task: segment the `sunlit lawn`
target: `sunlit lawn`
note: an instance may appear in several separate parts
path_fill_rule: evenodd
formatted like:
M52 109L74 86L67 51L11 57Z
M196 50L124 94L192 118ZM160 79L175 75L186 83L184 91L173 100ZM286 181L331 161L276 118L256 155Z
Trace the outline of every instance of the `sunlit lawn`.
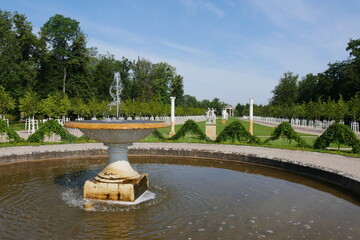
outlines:
M254 124L253 128L254 130L254 135L259 137L263 141L271 136L271 134L275 128L261 125L259 124ZM226 126L235 121L240 121L248 131L249 129L249 123L245 121L238 120L237 118L229 118L226 124L222 124L222 119L217 119L216 131L218 136L223 130ZM189 132L184 138L178 140L177 142L206 142L198 140L196 136ZM311 145L313 145L313 141L315 141L316 137L312 135L307 134L299 133L300 136L306 136L305 140ZM160 133L165 137L169 138L170 126L165 128L159 129ZM150 142L157 142L160 140L151 135L141 141ZM269 144L271 145L278 146L286 144L287 145L288 143L281 140L277 140ZM203 132L205 132L205 126L206 124L204 120L203 122L197 122L198 125ZM175 125L175 132L179 131L183 124L178 124L180 125ZM289 145L295 145L294 143Z

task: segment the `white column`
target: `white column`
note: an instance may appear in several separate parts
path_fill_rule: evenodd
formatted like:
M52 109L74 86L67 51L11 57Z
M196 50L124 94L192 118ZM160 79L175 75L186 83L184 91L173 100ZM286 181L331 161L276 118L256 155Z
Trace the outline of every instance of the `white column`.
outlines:
M253 136L253 97L250 97L249 99L250 103L249 116L250 120L249 121L249 131Z
M175 136L175 126L174 128L175 124L175 98L177 97L170 97L171 101L171 130L169 135L170 135L171 138L174 134Z
M31 133L35 133L35 120L33 115L32 120L32 128Z

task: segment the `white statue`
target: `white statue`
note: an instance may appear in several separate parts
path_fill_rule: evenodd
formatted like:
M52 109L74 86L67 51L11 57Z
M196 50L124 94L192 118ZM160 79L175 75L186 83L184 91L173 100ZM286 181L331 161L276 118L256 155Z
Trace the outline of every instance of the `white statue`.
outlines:
M213 107L211 110L211 115L210 120L211 118L210 122L214 124L216 124L216 117L215 110Z
M211 111L209 107L208 110L206 112L206 123L210 123L211 119Z
M228 111L227 113L226 109L222 109L222 119L224 120L228 120Z

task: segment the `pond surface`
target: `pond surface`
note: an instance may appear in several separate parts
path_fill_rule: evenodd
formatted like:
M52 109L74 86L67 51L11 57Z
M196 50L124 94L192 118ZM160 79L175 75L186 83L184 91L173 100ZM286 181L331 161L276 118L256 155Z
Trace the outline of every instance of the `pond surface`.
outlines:
M94 176L104 167L105 159L82 159L46 161L12 165L0 166L0 239L289 239L360 239L360 204L356 198L324 184L305 177L278 170L251 165L190 159L160 158L130 158L133 168L141 173L148 173L150 177L150 190L156 197L136 205L128 206L98 203L93 211L83 211L82 206L82 188L85 180Z

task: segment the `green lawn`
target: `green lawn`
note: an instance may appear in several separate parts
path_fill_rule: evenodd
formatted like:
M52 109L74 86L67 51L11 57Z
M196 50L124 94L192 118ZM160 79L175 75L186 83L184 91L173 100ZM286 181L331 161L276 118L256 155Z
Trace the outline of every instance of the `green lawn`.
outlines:
M264 126L259 124L254 124L253 128L254 130L254 135L259 137L263 141L269 137L270 137L274 129L273 127ZM237 118L229 118L226 124L222 124L222 119L217 119L216 131L218 136L222 132L227 125L233 122L238 120ZM206 141L201 141L195 136L190 133L188 133L183 139L179 139L178 142L204 142ZM306 136L306 141L311 145L313 145L313 141L317 138L313 135L299 133L300 136ZM155 138L155 137L151 135L141 141L146 142L159 142L159 139ZM170 127L163 128L158 130L166 137L169 137ZM198 125L203 132L205 132L205 128L206 122L197 122ZM274 146L279 146L283 145L282 140L277 140L279 141L274 141ZM240 121L244 126L249 131L249 122L244 121ZM183 124L178 124L180 125L175 125L175 132L179 131Z

